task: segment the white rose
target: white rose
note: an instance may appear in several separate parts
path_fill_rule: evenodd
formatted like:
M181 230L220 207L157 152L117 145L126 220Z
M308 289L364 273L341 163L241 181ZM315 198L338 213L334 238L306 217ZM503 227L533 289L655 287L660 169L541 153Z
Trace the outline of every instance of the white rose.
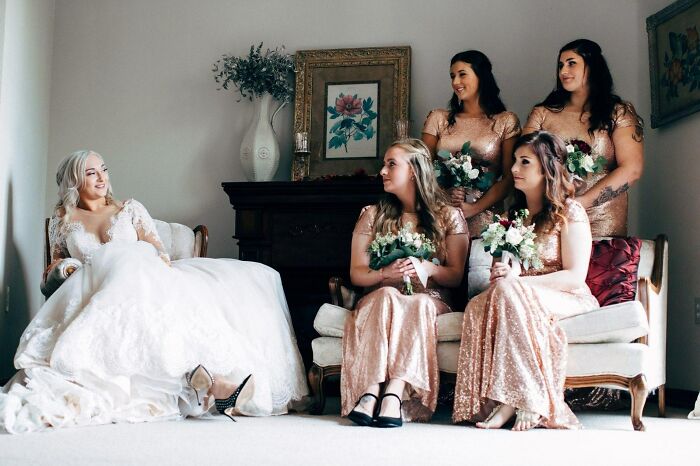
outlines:
M510 227L506 233L506 237L505 238L506 242L507 242L513 245L518 245L523 239L523 237L517 228Z
M582 160L581 164L582 168L588 172L592 172L593 170L594 165L594 161L591 155L585 155Z
M422 245L422 240L418 239L416 240L415 240L414 244L417 249L419 249Z
M472 168L471 163L467 162L465 162L462 164L462 168L465 172L469 172Z
M566 147L567 153L571 153L575 151L575 147L573 145L569 144Z
M477 178L479 174L479 170L477 169L471 169L473 170L469 170L467 174L468 178L473 180Z

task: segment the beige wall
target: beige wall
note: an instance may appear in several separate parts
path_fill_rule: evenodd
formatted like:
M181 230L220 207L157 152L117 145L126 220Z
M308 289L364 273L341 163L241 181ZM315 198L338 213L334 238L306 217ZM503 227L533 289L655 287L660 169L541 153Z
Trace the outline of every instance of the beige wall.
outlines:
M42 271L43 225L49 132L49 100L54 4L54 0L5 0L0 5L0 10L5 12L0 17L2 38L0 45L2 49L0 83L0 323L0 380L12 374L12 360L19 336L31 317L43 301L37 284Z
M700 326L694 323L694 297L700 297L700 234L700 170L697 165L700 158L700 112L657 129L647 128L645 173L638 189L640 195L639 213L640 221L639 234L650 237L663 232L669 237L669 252L668 347L668 378L670 386L692 390L700 390ZM641 16L645 17L655 13L672 2L658 0L646 0L640 3ZM649 100L649 81L645 79L643 91Z
M531 106L553 87L556 52L563 43L580 36L599 41L610 64L620 95L633 102L649 122L649 96L647 46L644 19L668 3L660 0L548 0L504 1L446 0L431 2L420 0L385 1L271 0L249 1L206 0L57 0L53 39L49 154L46 175L52 180L58 160L75 149L89 147L101 152L108 160L117 196L139 198L156 217L189 224L206 223L211 233L210 256L234 256L232 211L219 183L243 179L237 152L252 106L248 101L236 103L237 94L217 90L210 71L212 63L223 53L244 54L251 44L264 40L269 47L284 43L290 51L316 48L409 45L413 48L411 115L416 136L429 109L443 106L449 97L448 64L453 53L470 48L481 49L490 56L507 105L524 120ZM671 236L671 287L669 327L669 386L692 389L700 386L698 327L692 325L692 296L699 293L693 233L697 217L697 172L681 161L698 146L698 116L694 115L659 131L647 130L647 171L641 184L631 190L631 233L652 236L661 231ZM289 178L291 111L287 107L275 121L284 157L277 179ZM46 190L45 210L34 221L51 212L56 190L51 181ZM36 288L37 274L26 280L30 289ZM32 268L38 270L38 257L33 257Z

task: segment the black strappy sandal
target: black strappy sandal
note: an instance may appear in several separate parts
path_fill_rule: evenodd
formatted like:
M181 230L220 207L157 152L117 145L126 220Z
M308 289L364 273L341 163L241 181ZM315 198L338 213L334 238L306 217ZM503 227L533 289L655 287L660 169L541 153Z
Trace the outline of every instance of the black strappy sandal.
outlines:
M375 427L384 428L388 428L399 427L403 426L402 411L401 412L403 402L400 396L393 393L386 393L381 396L379 401L379 405L377 411L378 413L381 409L381 405L385 397L391 396L396 397L399 401L399 411L400 415L399 417L377 416L375 423Z
M365 396L372 396L377 402L377 396L371 393L364 393L357 402L354 409L346 417L356 424L360 426L372 426L374 422L374 417L357 411L355 410ZM376 410L376 404L375 406L375 412Z

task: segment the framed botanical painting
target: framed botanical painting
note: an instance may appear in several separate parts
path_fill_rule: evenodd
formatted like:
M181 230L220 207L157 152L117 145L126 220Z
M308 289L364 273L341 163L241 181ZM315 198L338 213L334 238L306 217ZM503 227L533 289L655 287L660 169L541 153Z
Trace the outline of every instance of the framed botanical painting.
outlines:
M312 179L330 175L349 175L362 170L369 175L376 175L381 167L384 152L392 142L396 120L408 120L409 98L410 46L373 48L312 50L298 51L295 57L296 89L294 123L294 132L308 132L311 156L308 176Z
M652 103L651 126L655 128L700 110L700 43L699 39L700 19L700 0L679 0L653 15L647 18L647 29L649 41L649 53Z

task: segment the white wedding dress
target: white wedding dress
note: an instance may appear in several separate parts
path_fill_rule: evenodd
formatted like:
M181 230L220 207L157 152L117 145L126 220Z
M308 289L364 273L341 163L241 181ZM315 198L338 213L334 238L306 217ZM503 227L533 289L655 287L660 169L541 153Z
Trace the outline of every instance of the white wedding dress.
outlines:
M157 420L204 414L197 404L193 391L187 387L184 375L200 363L211 372L238 383L250 372L255 376L253 398L239 407L243 414L257 416L285 413L289 405L307 394L304 373L279 275L276 271L262 264L235 260L198 258L173 261L170 268L159 256L163 251L152 219L140 203L130 199L111 220L107 243L103 244L79 222L62 225L55 216L50 222L51 249L61 248L71 257L81 260L84 265L65 281L43 306L22 335L15 358L15 367L20 370L0 393L0 427L11 433L29 432L52 427Z

